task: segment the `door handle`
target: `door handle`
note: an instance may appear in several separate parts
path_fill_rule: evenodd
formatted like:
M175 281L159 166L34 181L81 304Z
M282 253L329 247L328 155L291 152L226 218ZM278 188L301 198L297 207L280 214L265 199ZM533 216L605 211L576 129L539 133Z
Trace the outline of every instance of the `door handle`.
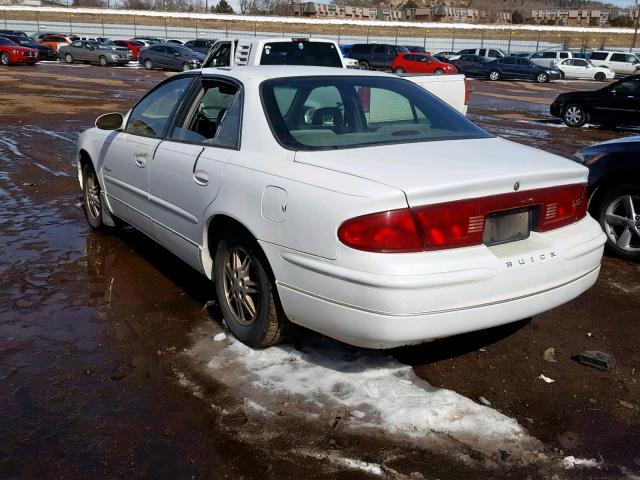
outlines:
M207 173L199 170L194 173L193 176L195 183L201 186L205 186L208 185L209 181L209 177Z
M141 168L145 167L147 163L148 154L146 153L135 153L134 156L134 160L137 166Z

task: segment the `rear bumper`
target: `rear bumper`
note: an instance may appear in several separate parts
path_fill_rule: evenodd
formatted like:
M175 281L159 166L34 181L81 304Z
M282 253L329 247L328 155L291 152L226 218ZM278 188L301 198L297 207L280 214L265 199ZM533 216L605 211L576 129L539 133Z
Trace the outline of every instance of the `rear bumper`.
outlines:
M543 234L532 231L530 239L491 247L482 246L413 254L390 255L338 250L338 260L344 253L345 259L339 262L309 256L271 244L262 244L275 275L283 309L291 321L348 343L371 348L385 348L416 343L521 320L562 304L576 297L592 285L598 277L605 236L596 221L588 217L578 223ZM346 267L347 262L359 268Z

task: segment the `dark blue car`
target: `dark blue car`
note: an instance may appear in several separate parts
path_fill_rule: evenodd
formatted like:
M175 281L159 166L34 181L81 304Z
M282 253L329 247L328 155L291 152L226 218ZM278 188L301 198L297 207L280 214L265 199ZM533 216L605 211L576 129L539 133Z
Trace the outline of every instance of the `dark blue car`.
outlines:
M148 70L156 68L172 70L180 70L184 71L200 67L205 57L203 54L194 51L184 46L171 43L159 43L143 49L139 52L139 62Z
M504 79L529 79L541 83L545 83L554 80L560 79L560 72L552 68L539 66L528 59L514 56L500 58L484 64L481 68L481 74L493 81Z

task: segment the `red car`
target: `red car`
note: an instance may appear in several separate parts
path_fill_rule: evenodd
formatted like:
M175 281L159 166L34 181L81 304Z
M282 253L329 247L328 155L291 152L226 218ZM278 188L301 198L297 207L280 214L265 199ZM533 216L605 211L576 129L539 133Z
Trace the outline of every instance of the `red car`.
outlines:
M18 63L33 65L39 60L38 53L36 49L21 46L14 42L6 38L0 37L0 64L4 66L15 64L20 64Z
M135 40L114 40L113 43L120 47L124 47L129 49L132 55L132 60L137 60L139 55L140 50L144 48L145 46L143 43Z
M458 70L455 66L448 63L442 62L427 54L415 53L398 53L392 63L392 71L396 73L410 73L433 74L439 75L444 74L457 74Z

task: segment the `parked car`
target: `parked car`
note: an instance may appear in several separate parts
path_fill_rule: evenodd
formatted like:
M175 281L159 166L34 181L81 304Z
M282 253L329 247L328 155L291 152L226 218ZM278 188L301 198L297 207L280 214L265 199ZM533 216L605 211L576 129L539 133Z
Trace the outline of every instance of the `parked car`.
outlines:
M181 40L177 39L168 39L164 42L167 43L171 43L179 45L183 45L185 43Z
M444 52L439 52L434 55L433 56L439 60L445 62L449 61L451 57L456 55L457 53L458 52L448 51L442 51Z
M57 35L45 35L38 40L38 43L48 46L52 48L55 53L59 52L59 49L64 46L68 45L73 41L69 37L65 36Z
M132 40L141 41L151 45L159 43L165 43L163 40L157 37L149 36L140 36L132 38Z
M554 80L560 79L560 72L557 70L540 66L535 64L528 59L519 57L503 57L484 64L480 71L491 80L512 79L529 79L534 80L539 83L545 83Z
M28 35L23 31L7 29L0 29L0 36L4 36L3 37L7 35L23 37L28 37Z
M139 56L139 62L148 70L156 68L174 70L182 70L184 71L200 67L205 57L203 54L193 51L181 45L161 43L162 44L155 44L140 51Z
M141 42L133 40L114 40L113 42L116 46L126 48L130 51L132 60L138 60L140 50L141 50L146 46Z
M449 60L454 60L458 59L462 55L477 55L485 58L487 62L491 61L498 58L506 57L508 55L500 49L482 48L472 48L470 49L465 49L461 50L454 55L449 56Z
M23 47L30 48L37 50L39 60L57 60L57 55L51 47L35 42L30 38L28 36L14 35L4 33L0 33L0 37L6 38L19 45Z
M357 59L344 59L336 41L317 38L312 39L304 38L255 38L253 39L222 39L217 41L203 63L203 68L218 66L226 67L231 66L285 65L328 66L340 68L357 68ZM470 95L470 91L463 76L446 75L448 76L410 76L409 80L421 86L447 103L466 116Z
M558 95L550 107L551 115L561 118L568 127L580 127L589 122L597 123L609 127L614 127L618 125L640 125L640 75L632 75L617 81L599 90L569 92Z
M556 68L561 72L561 77L569 79L593 79L597 81L602 81L615 78L615 72L609 68L603 67L595 67L589 60L576 58L569 58L558 63Z
M201 54L207 55L212 47L215 43L217 39L208 39L202 38L200 39L192 40L185 42L184 46L196 52L203 53Z
M576 153L575 159L589 168L589 175L588 179L590 195L589 212L600 224L607 237L607 247L610 252L620 257L638 262L640 258L640 135L605 142L584 148Z
M565 59L573 58L572 52L568 51L560 51L550 50L548 51L541 51L533 53L528 57L532 62L540 66L548 68L555 68L556 64L560 62Z
M398 53L409 53L409 50L405 47L388 44L353 44L350 54L350 58L357 60L362 70L376 69L391 70L393 61Z
M125 46L120 46L110 39L105 37L80 37L76 40L85 40L93 43L97 43L103 46L115 49L120 53L124 54L130 58L131 60L133 56L130 49Z
M70 64L76 62L98 63L101 66L113 65L126 65L130 60L130 54L97 42L92 42L84 40L78 40L66 46L60 47L59 52L60 60Z
M416 53L398 53L391 66L393 72L398 73L417 73L443 75L444 74L455 74L459 72L454 65L440 61L426 54Z
M106 114L79 136L77 158L87 220L94 229L114 224L115 217L135 226L212 280L225 323L237 338L256 349L279 342L291 321L347 343L365 347L388 348L486 328L526 318L569 301L591 287L598 277L605 236L596 221L586 214L586 168L570 160L504 140L487 133L415 84L391 74L316 67L258 67L198 70L175 75L153 88L126 115Z
M589 55L589 59L593 65L612 69L618 75L626 75L633 74L636 66L640 65L640 59L633 53L610 51L594 51Z
M458 70L461 73L468 76L484 76L483 66L487 62L485 58L478 55L466 54L462 54L458 59L450 61Z
M345 68L349 66L344 60L336 41L319 38L292 37L284 37L280 38L226 39L219 39L211 49L203 64L203 68L218 66L276 65L290 65L323 66Z
M424 47L412 45L405 45L405 47L410 53L414 53L429 54Z
M21 64L34 65L39 59L38 54L36 49L21 46L14 42L1 36L0 38L0 65L6 66L14 64Z

